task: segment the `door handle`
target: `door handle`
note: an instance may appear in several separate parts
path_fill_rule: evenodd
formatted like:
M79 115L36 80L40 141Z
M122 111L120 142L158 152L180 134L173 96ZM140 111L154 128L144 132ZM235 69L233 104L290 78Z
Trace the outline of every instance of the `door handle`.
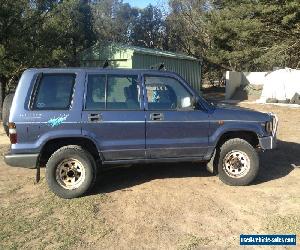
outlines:
M93 122L100 122L102 119L102 115L100 114L89 114L88 117L88 121Z
M164 115L161 113L154 113L150 114L150 119L154 121L159 121L164 120Z

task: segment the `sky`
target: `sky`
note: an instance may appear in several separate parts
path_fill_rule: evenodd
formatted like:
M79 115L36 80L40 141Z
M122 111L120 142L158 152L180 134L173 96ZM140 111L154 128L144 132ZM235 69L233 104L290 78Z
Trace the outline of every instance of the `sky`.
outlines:
M147 6L148 4L152 4L152 5L156 6L159 1L155 0L123 0L123 2L128 3L133 7L143 8Z

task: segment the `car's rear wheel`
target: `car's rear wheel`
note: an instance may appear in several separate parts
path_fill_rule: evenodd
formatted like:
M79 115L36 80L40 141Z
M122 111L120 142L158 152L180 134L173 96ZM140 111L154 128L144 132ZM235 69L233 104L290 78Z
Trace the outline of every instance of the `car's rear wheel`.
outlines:
M229 185L237 186L241 186L250 184L256 177L258 173L259 167L259 160L258 155L255 149L245 140L236 138L237 139L231 139L227 141L221 146L219 155L217 160L218 164L218 174L221 181Z
M79 146L72 145L70 146L66 146L61 148L55 152L53 154L49 159L46 166L46 177L49 188L57 195L63 198L68 199L79 197L83 195L89 191L95 182L96 178L96 163L94 159L90 153Z

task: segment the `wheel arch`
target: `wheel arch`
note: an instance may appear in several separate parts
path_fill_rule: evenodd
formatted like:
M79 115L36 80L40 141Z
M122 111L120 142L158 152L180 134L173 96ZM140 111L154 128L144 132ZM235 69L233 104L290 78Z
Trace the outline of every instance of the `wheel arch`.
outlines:
M72 145L76 145L80 146L84 149L91 153L91 154L94 158L96 162L101 162L102 160L101 154L98 150L95 142L89 138L83 137L65 137L61 138L53 138L47 141L42 147L39 156L39 160L38 164L41 166L45 166L48 160L53 153L60 148L64 146Z
M255 148L259 145L259 141L257 133L253 131L249 130L234 130L232 131L227 131L221 134L219 137L215 146L218 148L220 148L224 143L230 139L238 138L246 141Z
M254 148L255 148L259 145L259 141L257 133L253 131L247 130L234 130L230 131L224 131L224 133L220 134L220 135L216 141L216 142L209 155L208 156L207 169L210 173L215 174L219 173L218 172L217 165L217 160L219 156L221 146L228 140L237 138L242 139L246 141Z

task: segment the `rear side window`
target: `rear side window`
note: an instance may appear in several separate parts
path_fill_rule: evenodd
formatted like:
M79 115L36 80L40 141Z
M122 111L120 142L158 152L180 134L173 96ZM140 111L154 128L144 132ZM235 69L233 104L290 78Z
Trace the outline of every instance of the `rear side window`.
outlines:
M74 84L75 80L75 74L44 74L40 80L37 87L33 104L32 108L35 110L66 110L70 108L73 91Z
M137 84L137 76L108 76L107 97L107 109L123 109L136 110L140 108L139 99L139 87Z
M88 110L140 110L140 87L138 83L138 75L89 75L88 78L87 88L85 109Z
M105 108L105 99L106 91L105 93L106 83L106 76L104 75L89 75L88 80L86 100L86 104L85 108L89 110L100 110Z

